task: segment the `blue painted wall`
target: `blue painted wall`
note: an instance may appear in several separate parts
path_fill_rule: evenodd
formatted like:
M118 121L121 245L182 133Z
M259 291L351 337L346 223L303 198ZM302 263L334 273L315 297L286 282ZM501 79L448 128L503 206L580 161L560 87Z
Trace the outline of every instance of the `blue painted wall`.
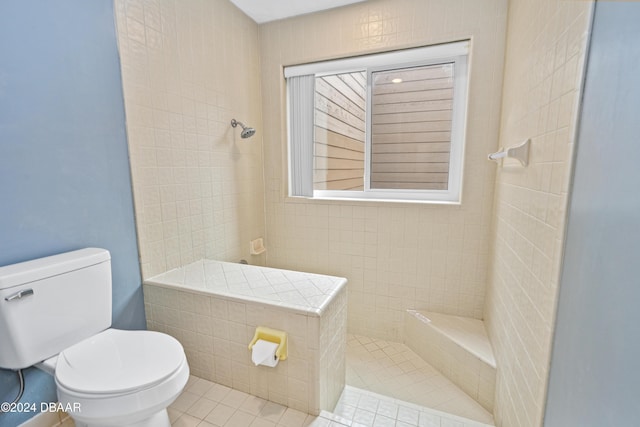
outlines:
M545 419L545 427L563 427L640 426L640 255L640 2L601 2L596 4L579 133L573 191L571 195L564 265L561 282Z
M144 329L145 323L136 238L125 126L124 106L112 0L22 0L0 2L0 266L89 246L103 247L111 251L113 275L113 326L125 329ZM31 368L27 373L24 402L56 401L53 378ZM0 370L0 401L13 399L18 390L15 373ZM0 427L13 426L28 418L29 414L0 414Z

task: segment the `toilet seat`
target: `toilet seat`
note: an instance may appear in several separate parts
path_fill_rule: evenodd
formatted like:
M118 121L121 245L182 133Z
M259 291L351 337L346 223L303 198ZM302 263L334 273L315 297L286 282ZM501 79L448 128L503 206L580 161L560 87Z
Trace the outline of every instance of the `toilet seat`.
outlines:
M170 427L166 408L177 398L184 388L189 377L189 367L182 346L172 337L161 333L149 331L126 331L109 329L64 350L58 355L55 372L58 400L66 408L74 405L79 409L69 412L78 426L125 426Z
M55 371L56 383L68 392L87 395L121 395L153 387L168 378L180 368L186 358L179 342L169 335L151 331L126 331L114 329L108 329L60 352Z

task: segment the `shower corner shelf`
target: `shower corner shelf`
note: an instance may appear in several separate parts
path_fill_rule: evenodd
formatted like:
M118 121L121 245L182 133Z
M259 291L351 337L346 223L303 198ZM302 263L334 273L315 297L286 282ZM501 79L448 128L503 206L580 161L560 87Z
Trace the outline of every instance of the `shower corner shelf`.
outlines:
M497 162L495 163L500 163L500 159L509 158L517 159L523 167L528 166L529 162L529 155L531 139L527 139L519 145L508 148L488 155L488 159Z

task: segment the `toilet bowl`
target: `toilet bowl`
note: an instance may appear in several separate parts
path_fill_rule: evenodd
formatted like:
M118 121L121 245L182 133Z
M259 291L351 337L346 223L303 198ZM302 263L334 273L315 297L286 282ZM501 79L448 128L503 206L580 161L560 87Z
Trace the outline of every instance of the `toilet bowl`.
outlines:
M183 391L189 376L189 369L183 348L175 338L159 332L111 329L111 272L109 252L103 249L89 248L0 268L0 337L4 338L0 350L0 368L19 370L33 365L54 376L60 407L64 408L74 420L77 427L170 427L166 409Z
M126 331L114 329L108 329L64 350L59 354L35 366L55 376L59 402L75 420L77 426L112 426L161 427L170 426L166 408L182 391L189 377L189 369L182 347L178 341L165 334L148 331Z

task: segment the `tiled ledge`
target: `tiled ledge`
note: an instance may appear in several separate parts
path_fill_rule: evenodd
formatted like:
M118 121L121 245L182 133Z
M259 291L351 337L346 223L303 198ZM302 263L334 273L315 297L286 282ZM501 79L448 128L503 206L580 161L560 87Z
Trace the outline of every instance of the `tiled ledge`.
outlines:
M346 286L347 280L344 278L318 274L212 260L203 259L144 280L144 284L151 285L209 296L214 295L218 298L236 302L250 302L263 305L280 307L299 314L320 316L338 293Z
M424 311L408 310L405 315L405 344L432 365L490 412L493 412L495 387L496 365L495 358L483 322L479 320Z

